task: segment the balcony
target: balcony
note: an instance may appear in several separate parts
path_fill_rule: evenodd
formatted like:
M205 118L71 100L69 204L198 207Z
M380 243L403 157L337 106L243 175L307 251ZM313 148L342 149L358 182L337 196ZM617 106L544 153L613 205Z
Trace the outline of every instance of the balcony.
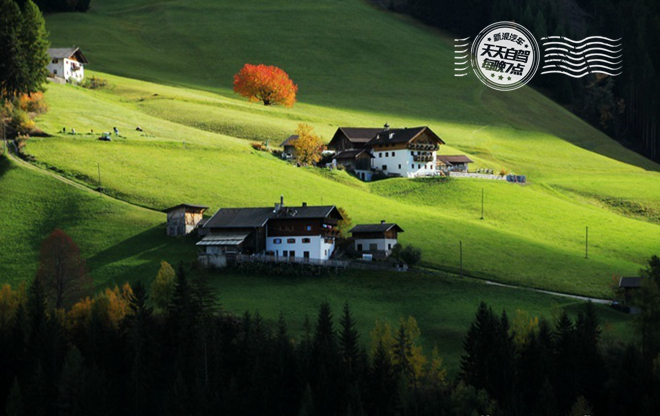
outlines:
M413 160L416 162L432 162L433 160L433 155L429 154L430 155L415 155L413 156Z
M408 149L415 150L436 151L440 148L437 144L416 143L409 143L407 146Z

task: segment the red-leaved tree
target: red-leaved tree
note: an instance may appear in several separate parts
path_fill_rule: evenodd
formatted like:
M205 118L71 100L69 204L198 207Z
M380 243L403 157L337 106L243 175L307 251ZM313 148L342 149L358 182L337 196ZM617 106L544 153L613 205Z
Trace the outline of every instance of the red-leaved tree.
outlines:
M246 97L251 101L261 101L266 105L280 104L288 107L292 107L296 100L297 87L289 77L287 73L278 67L265 65L261 64L257 65L245 64L243 68L234 76L234 91L239 94Z
M92 288L91 281L87 274L84 259L81 258L79 249L68 234L60 229L55 229L43 242L40 253L40 263L37 276L46 292L49 304L53 308L58 309L70 306L83 296L89 294Z

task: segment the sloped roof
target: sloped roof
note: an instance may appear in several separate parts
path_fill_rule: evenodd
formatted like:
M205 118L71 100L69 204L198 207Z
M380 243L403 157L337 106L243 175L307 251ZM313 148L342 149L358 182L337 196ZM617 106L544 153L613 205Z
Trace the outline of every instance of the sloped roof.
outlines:
M272 219L287 218L306 218L306 219L331 217L338 218L342 218L341 214L335 206L309 206L285 207L277 211L272 207L246 208L223 208L218 210L204 225L205 228L252 228L265 226L268 220Z
M373 128L351 127L340 127L338 130L342 131L349 140L353 142L367 142L373 138L376 134L382 130L381 128Z
M182 203L175 206L167 208L162 211L167 212L183 207L188 208L190 208L196 210L201 210L203 211L209 208L208 206L198 205L192 204Z
M220 233L216 233L205 236L202 240L195 244L198 246L224 246L239 245L246 239L250 232L222 232Z
M398 232L404 232L404 230L395 223L379 223L377 224L359 224L352 228L349 232L354 233L364 233L385 232L390 230L393 228Z
M619 287L624 288L640 288L642 284L642 279L644 278L638 277L620 277Z
M280 144L280 147L288 146L289 145L293 145L293 141L294 142L300 137L297 135L290 135L285 141Z
M364 149L349 149L351 150L347 150L341 151L334 156L334 159L352 159L357 157L364 153L365 154L372 158L375 157L370 153L368 152Z
M79 47L71 47L69 48L52 48L48 49L49 56L53 59L60 59L69 58L75 55L77 61L84 64L89 64L86 58L82 52Z
M378 133L365 145L370 146L386 144L408 143L426 131L437 143L444 144L443 140L435 134L432 130L425 126L421 127L390 129L380 129Z
M438 155L437 158L440 161L444 163L454 164L461 163L473 163L473 162L470 158L465 155Z

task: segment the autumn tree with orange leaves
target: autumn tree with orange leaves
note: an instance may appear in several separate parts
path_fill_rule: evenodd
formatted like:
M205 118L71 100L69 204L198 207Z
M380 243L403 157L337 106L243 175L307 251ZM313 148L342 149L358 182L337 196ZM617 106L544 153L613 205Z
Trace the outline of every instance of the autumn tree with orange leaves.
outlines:
M67 233L60 229L55 229L42 244L40 255L40 262L37 277L45 290L50 306L55 309L59 309L70 306L79 299L91 291L91 280L87 274L84 260L82 258L78 247Z
M243 68L234 76L234 91L252 101L262 101L266 106L270 105L279 104L288 107L292 107L296 100L296 95L298 88L289 77L287 73L281 69L274 66L245 64Z

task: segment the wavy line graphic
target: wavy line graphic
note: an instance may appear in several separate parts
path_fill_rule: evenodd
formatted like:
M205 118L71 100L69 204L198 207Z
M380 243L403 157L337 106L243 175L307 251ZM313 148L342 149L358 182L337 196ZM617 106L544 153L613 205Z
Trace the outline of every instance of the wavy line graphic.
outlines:
M455 66L454 70L455 72L454 76L459 77L466 76L468 73L468 67L467 62L470 36L462 39L454 39L454 64Z
M547 74L558 73L577 78L594 73L599 73L616 76L621 74L623 49L620 42L621 38L615 39L599 36L592 36L579 40L558 36L549 36L541 38L544 51L544 63L541 74Z

